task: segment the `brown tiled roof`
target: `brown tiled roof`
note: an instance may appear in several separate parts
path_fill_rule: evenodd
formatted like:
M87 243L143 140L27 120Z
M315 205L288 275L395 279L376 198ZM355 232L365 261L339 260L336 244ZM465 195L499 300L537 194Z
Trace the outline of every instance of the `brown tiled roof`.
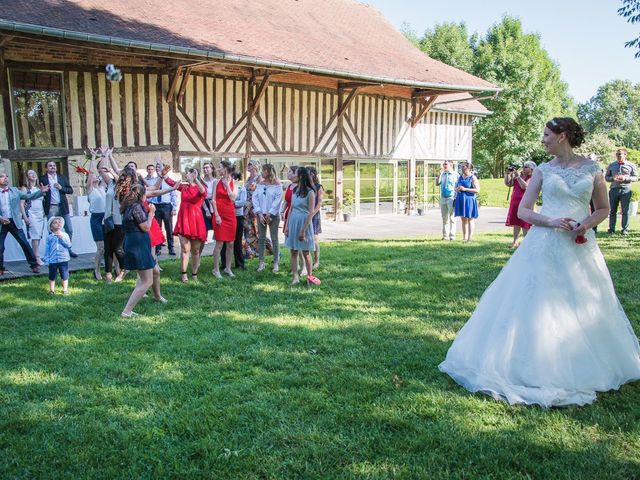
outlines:
M458 94L451 94L438 97L431 110L433 111L465 113L479 115L481 116L490 115L492 112L487 109L484 105L467 93L460 93Z
M0 0L0 30L23 29L26 24L104 36L104 38L86 38L91 41L128 40L150 44L149 49L161 50L168 46L198 50L196 54L223 54L238 62L248 59L288 64L312 73L333 73L337 77L367 78L394 83L419 86L426 84L461 87L473 90L496 89L494 84L429 58L413 46L373 7L351 0ZM35 33L51 34L53 32L34 29Z

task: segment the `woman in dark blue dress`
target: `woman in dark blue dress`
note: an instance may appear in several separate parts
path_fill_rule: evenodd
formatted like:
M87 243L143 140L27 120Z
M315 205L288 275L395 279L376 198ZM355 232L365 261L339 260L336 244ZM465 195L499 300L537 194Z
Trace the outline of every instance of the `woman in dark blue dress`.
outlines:
M146 199L144 186L137 184L132 186L123 199L121 206L123 228L125 233L124 246L124 268L128 270L135 270L138 274L137 283L121 315L123 317L129 317L137 315L133 310L135 306L151 287L153 288L154 298L161 303L166 303L166 299L160 293L160 273L157 263L152 254L151 247L151 241L149 233L154 216L155 204L149 204L149 213L145 211L143 204Z
M460 175L455 189L456 195L454 202L454 215L461 218L463 237L463 241L467 242L471 241L474 230L474 219L478 217L478 206L477 195L480 190L478 178L473 174L473 165L469 162L462 163L462 175Z

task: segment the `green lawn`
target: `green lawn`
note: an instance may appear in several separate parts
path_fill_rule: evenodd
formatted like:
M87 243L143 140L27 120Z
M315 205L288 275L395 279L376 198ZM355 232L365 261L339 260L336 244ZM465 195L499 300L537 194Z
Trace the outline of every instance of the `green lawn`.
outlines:
M429 240L325 243L320 288L289 288L287 274L255 273L255 261L234 280L214 281L208 274L212 259L206 258L200 283L181 285L177 261L164 262L163 290L170 303L165 307L146 299L137 309L143 316L126 320L118 317L133 282L100 286L86 273L72 275L70 297L48 297L45 277L0 283L0 479L63 478L204 478L325 479L348 478L448 478L623 479L640 478L640 383L623 386L619 392L601 394L593 406L547 410L535 407L514 407L462 389L437 370L453 338L510 255L510 234L501 234L481 235L470 245ZM601 238L618 293L636 331L640 332L640 298L636 283L640 234Z

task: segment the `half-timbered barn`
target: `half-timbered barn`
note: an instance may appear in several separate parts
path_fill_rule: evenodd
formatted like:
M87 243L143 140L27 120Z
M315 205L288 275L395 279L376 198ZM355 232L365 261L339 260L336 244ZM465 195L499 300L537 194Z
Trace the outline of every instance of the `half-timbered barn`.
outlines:
M327 193L324 208L330 214L340 209L345 195L355 198L355 215L385 212L410 213L421 204L434 202L437 192L432 182L443 160L471 160L473 120L489 113L477 99L499 91L493 84L436 61L417 50L373 7L351 0L199 0L137 0L0 0L0 90L4 115L0 115L0 154L16 185L27 167L43 172L44 162L53 158L80 188L81 178L73 167L82 164L87 147L110 145L121 161L135 160L142 170L158 153L177 170L208 160L232 159L243 166L251 157L275 164L279 172L292 164L317 166ZM123 72L122 81L109 81L105 73L106 64L113 64Z

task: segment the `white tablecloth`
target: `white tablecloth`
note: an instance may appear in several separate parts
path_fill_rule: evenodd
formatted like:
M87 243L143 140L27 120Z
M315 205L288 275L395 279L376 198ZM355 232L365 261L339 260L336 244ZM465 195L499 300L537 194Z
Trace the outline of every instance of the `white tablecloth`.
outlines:
M91 233L89 216L83 216L81 217L75 216L71 218L73 227L72 248L74 252L79 254L96 252L96 246ZM4 262L26 260L22 250L11 234L8 234L5 243ZM45 230L43 233L43 238L40 243L40 256L43 257L45 252L47 230L45 225ZM30 238L28 241L31 244Z

